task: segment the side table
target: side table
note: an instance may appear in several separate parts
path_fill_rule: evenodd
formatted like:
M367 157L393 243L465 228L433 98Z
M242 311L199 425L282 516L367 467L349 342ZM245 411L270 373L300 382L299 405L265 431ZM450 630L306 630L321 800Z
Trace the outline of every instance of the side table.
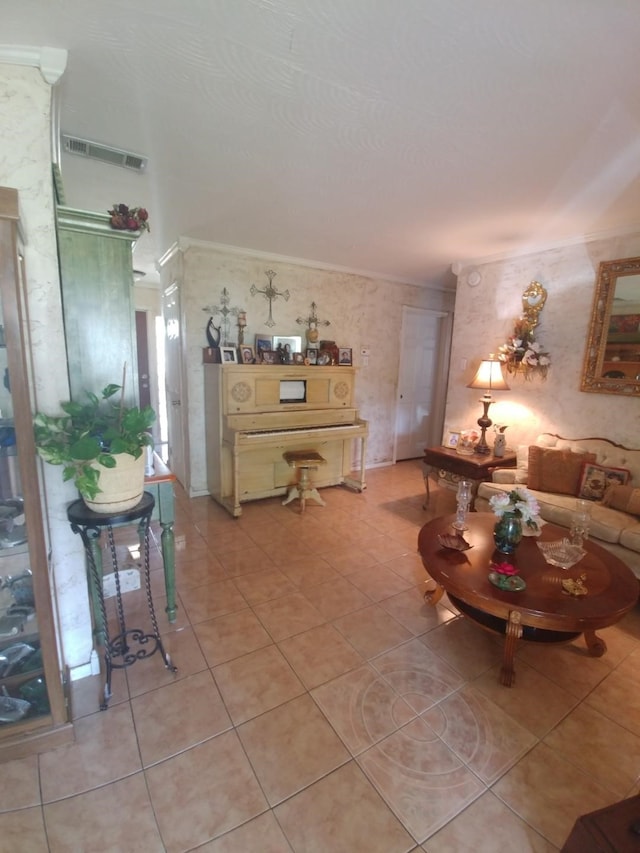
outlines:
M476 454L470 455L459 454L455 449L440 447L425 448L423 460L426 498L422 508L427 509L430 500L429 477L432 473L436 473L453 486L457 486L458 480L465 479L470 480L472 484L471 497L471 509L473 509L476 495L480 483L491 478L492 471L496 468L509 468L516 467L516 453L507 453L502 457Z
M149 545L149 525L156 501L151 494L144 492L141 501L130 510L112 514L97 513L89 509L82 500L75 501L66 509L73 533L79 533L84 545L88 569L88 580L92 604L96 641L104 647L106 675L103 700L100 706L101 710L105 710L111 697L111 680L113 668L126 668L142 658L151 657L158 649L168 670L177 671L164 647L159 632L150 584ZM139 628L127 629L119 577L119 568L112 526L130 523L138 520L138 529L143 566L146 597L152 628L151 634ZM104 598L101 536L103 528L107 531L107 540L115 580L118 635L110 638ZM138 648L131 648L136 643Z

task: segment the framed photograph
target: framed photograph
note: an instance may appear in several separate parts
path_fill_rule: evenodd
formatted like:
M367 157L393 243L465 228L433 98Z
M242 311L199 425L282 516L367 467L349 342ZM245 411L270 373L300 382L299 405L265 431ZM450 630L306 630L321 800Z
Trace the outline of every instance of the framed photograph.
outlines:
M241 345L239 349L240 353L240 357L241 363L246 364L251 364L255 362L255 357L254 348L251 346Z
M448 448L455 449L458 447L459 440L461 435L460 431L452 430L448 430L445 434L445 439L443 445Z
M280 344L284 352L292 354L301 351L302 338L299 336L273 336L271 349L276 350Z
M306 357L309 363L313 365L317 364L317 360L318 350L316 349L306 349Z
M352 366L352 348L343 347L339 347L338 352L338 364Z
M270 351L274 348L273 345L271 336L261 335L256 334L255 339L255 350L256 356L259 360L262 354L265 350Z
M232 363L238 363L237 351L235 347L229 347L220 347L221 360L223 364Z
M263 350L261 354L261 359L263 364L274 365L279 363L278 355L276 351L270 350Z
M303 365L304 363L304 355L301 353L296 352L292 354L292 363L298 365Z

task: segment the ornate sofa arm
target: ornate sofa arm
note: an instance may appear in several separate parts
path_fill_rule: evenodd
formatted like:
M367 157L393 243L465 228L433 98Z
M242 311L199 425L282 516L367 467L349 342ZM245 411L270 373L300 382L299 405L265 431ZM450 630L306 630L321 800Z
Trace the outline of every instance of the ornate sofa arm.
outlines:
M492 482L506 484L514 484L521 482L518 477L522 472L515 468L498 468L493 470L492 475Z

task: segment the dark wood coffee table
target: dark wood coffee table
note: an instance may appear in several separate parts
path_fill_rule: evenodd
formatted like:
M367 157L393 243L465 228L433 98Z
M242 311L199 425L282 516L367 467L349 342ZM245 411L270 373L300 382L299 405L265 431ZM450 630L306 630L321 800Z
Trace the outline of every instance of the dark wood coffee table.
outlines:
M586 555L571 569L566 570L547 564L536 543L538 539L551 541L563 538L568 531L552 524L544 524L540 537L524 537L509 562L515 565L527 585L525 591L511 592L498 589L488 579L492 559L505 560L494 550L493 531L496 519L492 513L470 513L467 517L468 529L463 536L473 547L463 552L444 548L438 542L438 534L453 533L451 525L456 515L437 518L424 525L419 533L418 548L425 568L435 583L435 588L424 596L434 606L446 591L461 613L485 628L506 635L500 681L504 686L512 686L514 679L513 659L518 640L553 643L566 642L583 633L590 655L601 656L606 652L606 644L594 631L614 624L637 603L640 591L638 579L622 561L606 550L590 541L585 544ZM577 579L583 575L588 594L580 598L563 592L562 579Z

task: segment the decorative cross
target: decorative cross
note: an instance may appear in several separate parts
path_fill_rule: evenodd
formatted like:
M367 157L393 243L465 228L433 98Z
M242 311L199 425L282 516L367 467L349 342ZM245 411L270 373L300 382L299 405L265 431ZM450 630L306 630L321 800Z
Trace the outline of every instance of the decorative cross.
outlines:
M229 308L230 295L224 286L220 299L220 306L213 305L205 306L202 310L212 315L221 314L222 316L221 328L222 332L221 337L224 345L234 345L230 340L230 317L238 317L244 310L238 307Z
M319 320L316 312L317 306L315 302L311 302L311 312L309 316L305 318L301 317L297 318L296 323L302 325L307 325L309 329L317 329L319 325L322 326L329 326L331 321L325 320Z
M264 272L268 278L269 282L268 286L263 290L258 289L253 283L250 290L252 296L254 296L258 293L262 293L269 302L269 314L265 325L272 328L275 324L272 314L272 306L273 300L281 296L287 301L289 300L289 291L279 292L273 285L273 279L277 274L272 270L268 270Z

